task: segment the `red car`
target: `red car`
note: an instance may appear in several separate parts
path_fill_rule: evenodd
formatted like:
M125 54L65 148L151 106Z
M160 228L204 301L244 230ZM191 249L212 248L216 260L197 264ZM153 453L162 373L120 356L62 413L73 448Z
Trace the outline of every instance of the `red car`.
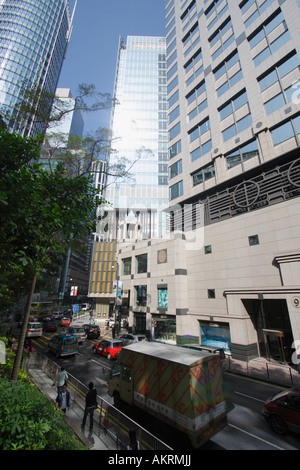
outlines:
M277 433L283 435L290 431L300 433L300 388L296 387L279 393L267 400L262 411L262 414L271 425L272 429Z
M96 343L92 346L92 350L94 354L99 354L107 357L109 360L116 359L118 355L124 346L124 343L119 339L110 339L106 340L102 340L101 342L97 343Z
M70 320L70 319L65 317L61 319L60 325L61 327L70 326L71 321Z
M57 324L55 322L51 321L46 321L48 322L45 322L43 327L46 332L56 332L58 328Z

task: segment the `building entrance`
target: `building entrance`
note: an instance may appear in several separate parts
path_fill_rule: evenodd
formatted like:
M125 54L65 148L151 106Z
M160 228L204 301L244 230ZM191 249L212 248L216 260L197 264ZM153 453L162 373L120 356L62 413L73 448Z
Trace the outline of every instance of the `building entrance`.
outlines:
M291 326L287 304L285 299L243 299L243 303L250 317L254 327L257 332L259 354L263 357L276 360L280 362L290 362L291 358L293 338Z

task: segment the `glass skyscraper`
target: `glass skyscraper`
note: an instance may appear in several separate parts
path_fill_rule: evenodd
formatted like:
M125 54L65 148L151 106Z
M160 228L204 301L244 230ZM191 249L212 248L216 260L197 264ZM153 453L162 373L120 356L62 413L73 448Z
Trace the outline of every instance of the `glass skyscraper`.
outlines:
M25 90L38 88L54 94L55 92L64 56L71 32L72 19L70 11L69 0L22 0L18 1L12 0L0 0L0 113L9 111L12 117L8 123L9 130L24 135L35 135L43 130L42 125L31 117L19 122L15 119L17 115L16 105L23 100Z
M165 213L161 212L168 206L167 106L166 97L167 90L166 47L165 37L150 37L128 36L126 45L120 38L116 71L114 93L115 103L111 118L112 146L114 150L110 156L110 167L122 162L125 157L129 175L121 178L108 177L106 199L112 203L114 211L113 217L116 229L113 238L123 239L132 238L143 239L161 235L165 229Z

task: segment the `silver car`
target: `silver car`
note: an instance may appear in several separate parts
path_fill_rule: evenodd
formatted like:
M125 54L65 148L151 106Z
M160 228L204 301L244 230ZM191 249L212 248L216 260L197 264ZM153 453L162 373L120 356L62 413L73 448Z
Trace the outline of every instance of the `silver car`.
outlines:
M78 339L78 343L82 343L86 341L87 335L85 329L81 326L69 326L68 328L67 326L66 332L67 334L76 336Z
M125 345L129 345L129 344L141 342L148 341L145 335L139 334L135 335L131 334L127 333L129 334L124 334L119 337L124 343Z

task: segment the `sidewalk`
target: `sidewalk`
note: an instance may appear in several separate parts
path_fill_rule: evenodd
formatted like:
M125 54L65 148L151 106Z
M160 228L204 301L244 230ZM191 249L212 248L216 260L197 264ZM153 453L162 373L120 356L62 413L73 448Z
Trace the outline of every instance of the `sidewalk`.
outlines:
M80 441L91 450L123 450L126 448L119 442L118 444L110 435L105 433L104 429L99 427L99 425L95 419L94 425L94 431L90 432L87 425L83 430L81 426L84 409L74 397L71 400L71 409L66 411L65 419ZM48 397L50 401L55 402L57 395L56 387L53 387L53 379L49 378L41 369L38 362L33 359L30 359L30 364L28 372L34 382L39 390Z

